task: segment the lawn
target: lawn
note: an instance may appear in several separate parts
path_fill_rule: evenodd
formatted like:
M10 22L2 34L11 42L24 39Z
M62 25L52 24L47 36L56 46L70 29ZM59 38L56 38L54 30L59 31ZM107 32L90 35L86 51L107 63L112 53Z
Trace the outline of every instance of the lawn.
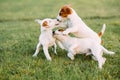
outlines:
M94 0L90 1L86 0L73 1L67 0L61 1L63 0L9 0L0 0L0 80L120 80L120 1L118 0ZM66 4L71 4L78 14L88 26L94 30L94 31L99 32L103 23L106 23L107 27L105 32L102 38L104 41L104 46L109 50L114 51L117 53L114 55L108 55L104 54L103 56L107 59L101 71L98 68L98 63L92 59L91 60L91 56L80 55L76 55L74 61L72 61L66 56L67 52L65 50L61 50L58 46L57 50L58 54L56 56L53 52L51 48L49 50L52 60L51 62L46 60L45 56L41 47L40 52L37 58L33 58L32 56L35 50L40 32L40 28L38 24L33 21L37 18L41 19L48 18L56 18L57 15L60 8L61 7Z

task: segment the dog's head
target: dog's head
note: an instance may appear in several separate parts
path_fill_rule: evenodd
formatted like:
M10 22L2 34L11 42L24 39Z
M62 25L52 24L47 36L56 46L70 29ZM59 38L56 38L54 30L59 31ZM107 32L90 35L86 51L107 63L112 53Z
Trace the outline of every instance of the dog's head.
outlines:
M68 5L66 5L62 7L59 12L57 18L58 21L62 21L67 19L69 15L71 15L73 11L72 12L72 8Z
M41 27L47 28L51 28L52 29L57 25L59 24L59 20L58 22L57 19L53 19L48 18L41 20L37 19L34 21L39 23Z
M53 37L56 38L56 39L61 41L62 39L63 41L66 35L63 34L64 29L63 31L63 29L60 29L53 31Z

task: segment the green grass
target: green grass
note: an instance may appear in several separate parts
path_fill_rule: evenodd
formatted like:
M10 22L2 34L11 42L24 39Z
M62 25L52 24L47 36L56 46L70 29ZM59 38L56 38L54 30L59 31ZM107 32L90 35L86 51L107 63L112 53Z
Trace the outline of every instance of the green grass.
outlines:
M119 13L120 8L120 4L119 0L95 0L89 1L81 0L77 1L63 0L65 1L57 0L47 0L49 1L43 0L0 0L0 80L120 80L120 26L120 11ZM72 61L66 56L67 52L58 48L57 49L58 54L56 56L51 49L52 48L49 49L52 60L51 62L47 61L43 52L42 49L41 49L39 54L37 58L33 58L32 56L35 50L40 32L40 28L38 24L34 22L34 19L38 18L43 19L48 17L52 18L56 17L60 7L64 5L65 4L72 4L72 7L76 10L78 14L85 22L90 27L97 32L99 32L103 23L107 23L107 28L102 38L104 41L104 46L109 50L115 51L117 53L116 54L112 56L108 55L104 55L107 59L106 61L101 72L98 68L98 64L96 61L92 60L90 56L78 55L76 57L74 61Z

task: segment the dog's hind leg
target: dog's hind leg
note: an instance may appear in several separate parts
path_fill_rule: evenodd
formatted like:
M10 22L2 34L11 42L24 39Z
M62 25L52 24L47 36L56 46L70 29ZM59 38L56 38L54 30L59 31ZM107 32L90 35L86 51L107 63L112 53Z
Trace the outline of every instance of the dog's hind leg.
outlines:
M39 42L36 47L36 50L34 54L33 53L33 57L36 57L39 52L41 44L40 42Z
M52 60L49 54L48 50L48 46L43 46L43 50L45 55L47 59L47 60L51 61Z
M102 54L100 49L95 49L97 50L92 50L93 57L94 55L96 59L97 59L99 68L102 69L102 65L105 63L106 59L107 58L102 57Z

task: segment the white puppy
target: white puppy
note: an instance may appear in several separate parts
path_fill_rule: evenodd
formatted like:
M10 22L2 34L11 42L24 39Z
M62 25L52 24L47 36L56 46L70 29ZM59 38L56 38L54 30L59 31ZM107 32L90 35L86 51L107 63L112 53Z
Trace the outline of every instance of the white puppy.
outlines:
M57 31L53 32L53 36L58 40L61 42L64 47L68 52L68 54L67 54L70 59L73 60L74 60L74 55L78 54L79 52L79 54L82 53L86 54L87 53L91 54L95 57L98 62L99 68L102 69L102 66L105 62L106 58L102 57L103 52L107 53L108 54L114 54L114 52L110 51L109 51L106 49L104 47L94 40L90 38L83 38L79 39L81 38L70 37L69 35L65 35L63 34L63 30L55 30Z
M51 19L47 18L43 20L37 20L39 19L35 20L35 21L39 23L41 27L41 33L39 37L39 43L37 44L35 53L33 55L34 57L37 56L38 52L39 54L39 50L40 46L43 46L43 50L45 55L47 59L47 60L51 60L51 58L49 54L48 49L49 47L54 45L54 53L56 53L56 47L55 38L53 38L52 33L52 29L57 25L58 25L59 22L55 19Z
M95 40L96 42L101 43L101 36L102 36L104 32L106 27L105 24L104 24L102 29L100 33L98 33L98 34L88 27L77 14L74 9L69 6L66 5L62 7L59 12L57 18L57 20L61 22L61 23L64 22L66 23L64 24L68 27L67 28L63 33L63 34L67 34L71 33L75 35L76 37L81 38L90 38Z

